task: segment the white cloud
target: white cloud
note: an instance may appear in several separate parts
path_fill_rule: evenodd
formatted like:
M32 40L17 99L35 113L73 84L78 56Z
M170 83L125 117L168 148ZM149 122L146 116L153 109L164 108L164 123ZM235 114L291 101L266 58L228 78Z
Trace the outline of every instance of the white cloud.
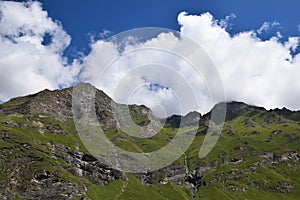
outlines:
M189 57L195 49L180 40L172 34L166 33L143 43L136 43L131 39L130 44L126 45L125 50L120 53L118 45L108 42L98 41L92 45L92 51L85 59L83 65L83 71L80 77L89 81L103 90L117 101L121 103L129 103L144 104L153 109L158 109L158 112L168 114L186 112L192 110L199 110L193 99L193 94L197 94L197 98L202 102L202 106L207 110L209 98L204 95L202 91L205 89L205 85L196 71L179 57L173 54L168 53L162 50L167 48L172 50L178 48L185 52ZM151 83L158 84L166 87L158 87L157 90L149 90ZM193 93L191 85L200 90ZM163 110L159 109L163 106Z
M300 55L292 56L291 52L295 50L299 43L299 37L291 37L284 43L279 42L280 33L268 40L262 41L254 31L241 32L233 36L229 34L224 26L209 13L205 13L199 16L182 13L178 17L178 22L181 26L180 33L188 36L198 43L208 54L215 64L223 81L227 99L241 101L251 104L263 106L267 108L283 107L287 107L291 109L300 109L300 104L298 100L300 97L300 82L297 77L300 73ZM137 53L128 58L122 60L115 69L110 69L108 77L104 78L100 84L97 81L100 75L111 58L117 58L121 56L117 46L112 43L106 42L104 45L109 47L107 52L97 46L104 41L99 41L93 44L91 54L87 56L84 66L84 78L90 77L91 82L97 85L111 96L113 96L116 85L126 73L127 82L122 82L122 91L125 93L133 85L142 85L151 82L157 82L167 86L180 94L187 93L179 86L183 83L173 78L170 74L162 71L152 72L146 71L133 75L129 74L130 70L133 70L142 63L159 62L169 66L175 70L193 85L198 89L196 94L199 105L203 105L198 110L202 112L207 112L215 102L211 101L203 79L197 77L191 68L175 59L162 54L158 52L144 52L140 54ZM190 58L194 56L193 51L196 51L183 40L179 40L171 34L161 34L156 38L144 42L132 43L126 46L127 50L140 48L150 46L174 48L180 48L185 52L185 56ZM174 95L171 99L169 92L161 93L153 93L153 91L142 90L136 93L131 103L140 103L145 102L150 107L160 103L166 108L168 114L174 112L178 112ZM185 113L193 108L182 106L182 112ZM278 26L277 21L266 26ZM158 101L155 97L159 97L163 100ZM210 74L206 74L205 78L209 78ZM148 77L147 81L140 77ZM117 99L122 103L122 98ZM263 27L261 31L268 29ZM106 61L100 57L106 57Z
M103 29L102 32L99 33L99 37L102 38L106 38L112 33L107 29Z
M263 34L261 33L266 32L274 28L275 27L281 26L280 25L280 23L276 21L272 22L274 23L266 22L263 23L263 24L257 31L258 34Z
M33 93L46 88L55 89L60 86L65 87L70 85L74 80L74 76L78 73L79 67L77 61L74 61L74 67L68 66L65 60L61 55L65 48L69 45L71 38L63 29L61 24L49 18L47 12L42 10L41 2L33 1L26 2L0 1L0 67L1 71L0 78L0 100L4 101L12 97ZM43 45L45 35L49 35L51 39L48 44Z
M225 17L225 19L222 19L219 21L219 25L224 28L227 29L227 28L231 28L232 24L230 21L236 18L236 15L232 13L231 14Z
M300 109L300 104L295 100L300 98L299 87L299 80L297 76L300 72L300 54L296 55L294 59L291 54L291 51L295 50L299 42L299 38L294 37L290 37L285 44L281 43L276 36L265 41L261 41L254 32L242 32L232 36L219 26L215 25L215 20L208 12L199 16L192 16L184 14L179 15L178 22L182 25L181 32L189 36L199 43L208 53L215 63L223 80L226 93L228 99L244 101L251 104L260 105L270 108L281 107L285 106L292 109Z
M286 41L284 45L286 49L289 49L294 52L294 50L295 52L299 44L300 38L298 37L290 37L289 36L288 41Z

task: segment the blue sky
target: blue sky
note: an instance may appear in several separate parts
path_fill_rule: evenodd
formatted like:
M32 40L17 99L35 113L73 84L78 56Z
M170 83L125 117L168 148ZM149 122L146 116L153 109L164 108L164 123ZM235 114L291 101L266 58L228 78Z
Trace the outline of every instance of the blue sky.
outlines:
M66 52L68 56L79 50L87 53L89 44L90 34L96 35L105 29L111 31L111 35L130 29L141 27L160 27L178 30L177 15L184 10L190 14L200 14L205 12L209 12L217 19L222 19L231 14L237 17L231 20L232 26L228 31L233 34L243 31L260 29L264 22L272 23L275 21L281 24L260 35L260 38L267 39L271 36L276 35L276 31L280 31L284 39L289 36L299 36L300 14L299 15L300 2L297 0L279 1L245 0L224 0L220 1L214 0L153 0L149 1L133 0L119 1L121 0L112 0L108 1L98 0L81 1L67 0L58 1L52 0L41 0L44 9L48 11L51 17L62 22L64 28L72 38L72 42Z
M202 113L208 112L213 105L221 101L229 101L234 100L264 107L268 109L285 107L295 110L300 110L300 47L300 15L298 10L300 2L295 0L284 1L208 0L184 0L144 1L138 0L112 1L91 0L87 1L71 0L39 1L0 1L0 80L0 101L2 102L14 97L35 93L44 89L59 89L72 86L79 82L90 82L120 103L129 103L144 104L151 108L164 109L157 112L171 114L184 114L195 109ZM140 50L148 47L168 50L176 54L178 49L185 58L199 60L199 49L203 49L214 65L216 74L207 73L201 76L195 72L191 66L176 57L165 55L163 51L145 52ZM167 33L155 34L141 41L128 37L125 43L120 44L105 39L128 30L143 27L160 27L179 31L175 34ZM206 84L218 74L220 78L226 98L212 99ZM183 84L194 86L196 105L190 105L190 101L180 104L176 95L187 97ZM124 57L124 50L136 50L136 54ZM128 101L126 92L129 87L135 92ZM192 39L195 45L187 40L178 40L178 35ZM108 65L109 61L116 58L120 59L113 65ZM136 67L142 64L149 66L136 71ZM168 68L157 68L162 61ZM121 92L118 97L114 96L116 89ZM131 36L137 33L130 31L126 36ZM107 74L101 79L103 71Z

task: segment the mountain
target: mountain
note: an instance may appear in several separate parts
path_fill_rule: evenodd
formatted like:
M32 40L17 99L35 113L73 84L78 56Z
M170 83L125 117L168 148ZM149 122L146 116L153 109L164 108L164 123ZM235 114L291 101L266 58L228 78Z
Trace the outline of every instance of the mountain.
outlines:
M202 116L195 111L184 116L175 115L166 119L165 127L157 134L150 138L136 138L123 133L114 117L111 107L112 100L102 91L97 90L95 97L95 109L97 118L103 129L106 136L117 146L131 152L151 152L160 148L171 142L182 121L181 126L185 127L198 126L195 122L201 117L195 139L186 152L177 160L167 167L156 171L137 174L124 173L108 166L94 158L82 143L74 125L72 109L72 96L73 88L51 91L45 90L33 95L15 98L0 105L0 199L300 199L300 112L283 109L268 110L240 102L228 102L226 120L221 136L213 150L204 158L200 159L198 153L207 131L211 113ZM149 124L152 113L146 106L130 105L129 109L134 122L142 126Z

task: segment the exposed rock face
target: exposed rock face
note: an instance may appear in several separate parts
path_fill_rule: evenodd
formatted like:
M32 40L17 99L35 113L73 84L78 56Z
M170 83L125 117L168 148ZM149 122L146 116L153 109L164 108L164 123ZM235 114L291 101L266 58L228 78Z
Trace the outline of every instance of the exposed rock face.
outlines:
M0 168L2 172L6 172L10 181L0 184L0 195L3 197L12 197L18 193L22 199L67 199L78 198L86 193L87 188L69 182L58 169L49 171L44 168L31 168L31 165L35 163L46 163L46 168L59 167L62 159L65 163L64 166L67 171L79 177L86 178L99 186L108 184L111 181L120 179L125 180L127 179L126 175L114 169L105 166L98 162L92 155L81 152L77 152L66 146L58 144L51 145L50 143L40 146L41 149L37 149L26 142L22 143L18 143L12 136L4 132L0 132L0 138L9 143L16 144L13 147L1 148L0 157L0 166L3 166L3 161L6 162L5 166L14 166L7 168ZM48 163L48 155L53 159L55 164ZM38 155L43 153L43 156Z
M69 119L73 120L72 103L72 99L73 87L62 90L57 90L53 91L45 90L35 94L23 97L14 98L4 105L0 105L0 111L6 114L10 114L17 113L25 115L39 115L39 117L43 117L45 114L54 118L59 121L64 121ZM116 127L116 122L113 116L111 107L111 103L114 103L111 98L106 95L103 91L96 90L95 99L95 104L96 112L99 122L107 128L112 127ZM84 83L80 85L86 85L89 87L94 87L89 84Z
M0 105L0 110L6 114L18 113L27 115L29 114L39 114L43 113L48 114L54 117L58 120L65 120L72 117L72 108L71 110L72 102L72 88L68 88L63 90L57 90L53 91L45 90L36 94L30 95L25 97L21 97L15 98L9 101L6 106Z
M0 138L8 143L14 144L14 146L8 147L1 147L0 156L0 160L1 172L4 173L9 181L2 182L0 185L0 196L5 199L10 199L17 196L17 193L23 199L68 199L77 197L85 192L84 188L80 188L76 185L70 183L55 171L51 172L44 169L35 168L31 165L35 163L43 163L48 164L45 159L36 152L34 147L25 142L23 143L16 142L14 137L9 134L2 131L0 134Z
M177 115L173 115L167 118L165 122L165 124L171 126L172 128L176 128L188 126L198 126L201 118L201 114L197 112L191 112L184 116Z
M20 191L22 192L21 198L24 199L56 199L58 200L63 199L67 200L73 198L79 197L79 195L81 195L83 191L79 190L76 185L73 185L67 182L59 177L55 174L51 172L45 171L41 171L41 172L35 175L30 181L31 185L26 185L21 183L18 187L20 187Z
M77 176L86 178L90 180L94 183L98 185L105 185L114 180L120 179L125 180L127 179L126 175L119 171L108 167L102 164L95 158L89 154L85 154L82 152L77 152L73 150L66 146L60 145L54 145L53 148L52 154L55 159L61 158L66 162L70 164L70 168L67 169L72 173L77 174Z

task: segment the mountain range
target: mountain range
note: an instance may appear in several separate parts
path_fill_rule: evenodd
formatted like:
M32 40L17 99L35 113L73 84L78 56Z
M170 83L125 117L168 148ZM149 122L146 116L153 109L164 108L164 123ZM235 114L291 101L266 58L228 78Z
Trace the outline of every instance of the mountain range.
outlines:
M125 173L109 166L94 157L83 144L76 130L73 118L72 105L73 87L60 90L45 90L35 94L12 99L0 105L0 199L134 199L300 199L300 111L291 111L285 108L269 110L240 102L227 102L226 120L219 140L211 152L205 158L199 158L198 154L208 129L210 118L210 112L202 116L196 112L190 113L185 116L174 115L165 119L165 124L159 133L149 138L139 138L130 136L120 130L111 107L113 100L102 91L96 89L95 102L95 109L97 118L102 127L106 136L117 146L127 151L140 153L154 151L171 142L180 126L180 122L185 119L184 127L192 126L196 121L198 126L195 138L185 153L177 160L167 167L152 172L136 173ZM146 126L150 121L151 110L145 106L135 105L129 105L130 114L134 122L141 126ZM200 116L200 121L196 120L195 116Z

